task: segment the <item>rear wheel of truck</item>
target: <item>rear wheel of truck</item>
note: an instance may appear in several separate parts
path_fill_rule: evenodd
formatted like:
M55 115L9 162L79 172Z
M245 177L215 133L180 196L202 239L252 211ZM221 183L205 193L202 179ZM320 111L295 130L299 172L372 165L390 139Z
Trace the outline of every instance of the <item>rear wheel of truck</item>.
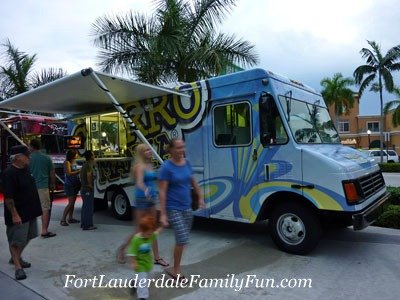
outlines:
M112 210L115 217L120 220L129 220L131 217L131 206L129 200L124 191L120 190L118 192L118 190L113 193L111 200Z
M320 239L322 230L319 220L312 210L298 203L286 202L274 209L271 215L269 222L270 233L273 240L280 250L290 253L304 255L313 250L317 245Z

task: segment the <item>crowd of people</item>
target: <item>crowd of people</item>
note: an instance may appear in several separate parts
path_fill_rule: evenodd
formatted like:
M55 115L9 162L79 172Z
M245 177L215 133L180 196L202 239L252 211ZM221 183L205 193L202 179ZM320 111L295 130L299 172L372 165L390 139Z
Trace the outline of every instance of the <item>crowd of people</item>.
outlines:
M140 278L147 278L155 263L160 265L171 278L178 281L187 280L181 270L181 261L184 250L188 242L193 219L192 210L192 193L194 192L199 200L199 207L204 209L205 205L198 185L194 177L192 168L185 156L185 142L180 139L172 139L167 147L171 158L163 163L157 174L153 167L151 150L147 144L139 144L136 148L135 158L131 169L135 184L133 212L134 216L135 228L118 249L117 254L117 263L125 263L127 256L133 269ZM48 230L51 206L50 195L55 186L55 177L54 166L49 156L41 152L39 140L31 140L29 148L23 145L15 146L10 149L11 164L3 173L5 207L4 211L7 235L11 257L9 262L15 266L15 279L20 280L27 278L24 269L32 265L22 259L22 253L30 240L38 236L37 217L42 216L41 238L53 238L57 234ZM86 151L83 155L86 161L80 169L75 162L79 154L75 150L68 150L64 164L65 178L64 188L68 201L60 221L61 227L80 222L82 230L94 230L98 228L93 224L95 168L95 154L91 151ZM172 253L173 261L171 265L160 256L157 238L162 229L171 225L175 235L175 245ZM74 219L74 207L79 191L82 199L81 220ZM146 299L149 295L148 288L138 287L137 292L138 299Z
M37 225L37 217L41 217L42 224L40 236L45 239L55 237L57 234L48 230L51 210L51 199L50 195L54 190L56 181L54 165L50 157L46 154L40 151L40 142L34 138L29 144L29 148L24 145L18 145L10 148L10 166L2 173L4 201L5 205L4 213L8 243L11 256L9 263L15 265L15 278L20 281L27 277L24 269L29 268L32 264L22 259L22 253L30 241L39 235ZM94 175L93 169L95 158L92 151L86 151L84 155L86 161L80 170L76 165L77 151L68 149L64 163L65 179L64 191L68 199L68 203L64 210L60 225L65 226L75 223L81 223L73 215L76 198L80 191L82 199L81 224L82 230L93 230L97 228L93 225L93 197Z

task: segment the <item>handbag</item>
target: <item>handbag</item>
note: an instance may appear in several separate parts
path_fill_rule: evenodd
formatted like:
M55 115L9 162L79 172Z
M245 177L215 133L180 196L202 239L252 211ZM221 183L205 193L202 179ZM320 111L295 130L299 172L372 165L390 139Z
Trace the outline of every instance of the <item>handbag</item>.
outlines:
M199 196L197 192L196 194L196 190L193 188L191 188L191 197L192 201L191 206L193 211L198 209L199 207Z

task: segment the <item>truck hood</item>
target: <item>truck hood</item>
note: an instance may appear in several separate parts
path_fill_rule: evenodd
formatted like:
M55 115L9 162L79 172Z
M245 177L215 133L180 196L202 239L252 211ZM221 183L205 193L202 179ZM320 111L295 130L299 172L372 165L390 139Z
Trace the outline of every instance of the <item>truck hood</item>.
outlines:
M301 145L303 153L303 161L306 165L309 163L316 166L320 164L326 165L331 172L338 173L352 173L363 170L370 169L379 169L378 165L364 153L358 150L345 146L333 144L320 144L316 145Z

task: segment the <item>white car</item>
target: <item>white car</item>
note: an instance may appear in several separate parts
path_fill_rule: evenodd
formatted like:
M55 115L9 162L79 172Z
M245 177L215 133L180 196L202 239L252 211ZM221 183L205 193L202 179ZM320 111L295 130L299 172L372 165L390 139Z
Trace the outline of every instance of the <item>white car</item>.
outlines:
M382 150L383 152L383 162L386 163L394 163L394 162L398 163L399 161L399 157L395 151L393 150ZM364 150L368 155L370 157L377 163L380 163L381 161L381 153L379 149L375 150Z

